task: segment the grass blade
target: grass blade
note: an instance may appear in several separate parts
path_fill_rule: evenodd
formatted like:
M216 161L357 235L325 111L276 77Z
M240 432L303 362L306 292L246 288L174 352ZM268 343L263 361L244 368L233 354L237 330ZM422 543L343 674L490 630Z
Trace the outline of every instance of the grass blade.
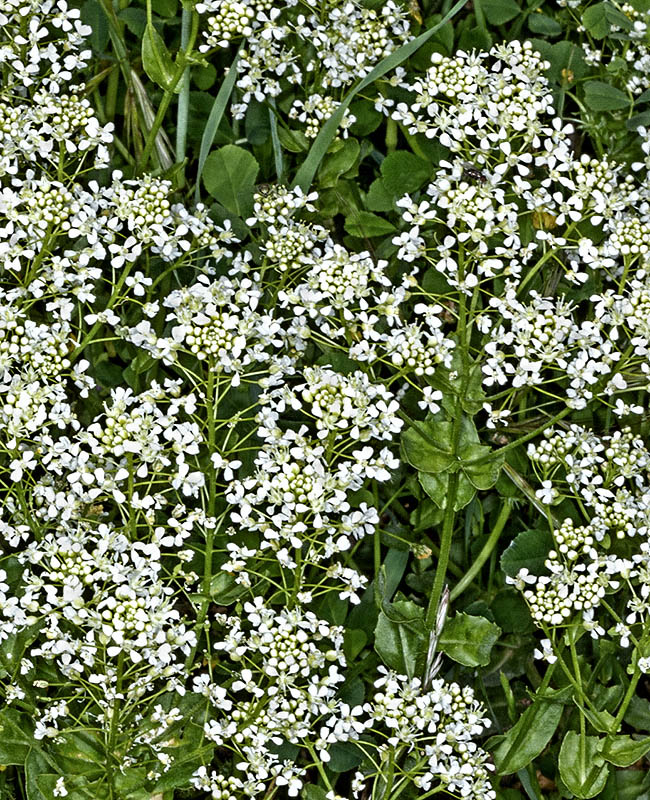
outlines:
M281 143L279 139L275 107L274 101L271 101L271 106L269 109L269 114L270 126L273 149L276 174L278 183L282 183L282 176L284 169Z
M333 114L325 123L318 134L305 160L296 175L293 186L299 186L305 193L309 189L319 165L335 137L344 114L355 96L366 87L399 65L417 51L438 30L457 14L466 4L466 0L459 0L448 13L435 25L411 41L403 45L384 59L354 88L347 95Z
M201 141L195 192L195 204L200 201L200 182L205 163L234 86L237 75L237 66L241 49L240 47L218 92L212 107Z

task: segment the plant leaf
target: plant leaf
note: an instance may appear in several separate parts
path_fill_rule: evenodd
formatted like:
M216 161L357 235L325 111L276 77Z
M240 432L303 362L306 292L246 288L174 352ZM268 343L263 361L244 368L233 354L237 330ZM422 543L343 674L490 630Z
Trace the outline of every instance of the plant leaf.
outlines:
M167 92L172 85L175 72L174 62L162 38L152 23L148 22L145 28L142 40L141 52L144 71L151 80Z
M575 731L568 731L565 736L560 749L558 763L560 775L567 788L577 797L583 800L594 797L602 791L607 781L609 769L599 751L601 743L600 738L593 736L582 736Z
M585 102L593 111L610 111L629 107L632 101L625 93L607 83L600 81L592 80L585 83Z
M438 647L452 659L466 666L474 667L480 665L484 666L489 663L491 650L501 633L501 628L483 617L466 614L461 612L446 622L439 639Z
M501 775L515 773L527 766L545 747L553 736L561 717L563 709L562 705L547 698L536 697L531 706L527 708L517 722L506 734L493 737L486 743L492 754L497 772Z
M221 85L215 99L203 133L200 145L195 193L195 204L200 201L200 184L203 173L204 166L234 86L237 75L237 67L243 42L229 68L228 74Z
M527 568L532 573L537 575L545 571L544 562L553 546L553 540L551 534L546 530L531 529L519 533L502 554L500 562L501 567L508 577L515 577L521 568Z
M422 159L406 151L395 151L387 155L381 163L380 169L385 187L393 197L400 198L405 194L415 192L431 177L432 169L431 165Z
M346 221L344 226L346 231L353 236L361 238L372 238L378 236L383 236L392 233L396 230L395 226L387 220L370 212L364 211L359 211L354 216L350 216Z
M210 154L204 166L203 179L208 192L230 212L243 219L249 215L252 210L252 200L256 178L259 171L259 166L253 155L248 151L230 143Z
M621 735L611 735L606 738L601 747L601 753L605 760L619 767L629 767L647 754L650 750L650 737L646 737L640 740L634 740L631 736Z
M422 608L411 601L403 600L390 604L385 604L380 614L375 630L375 649L386 665L400 673L406 675L410 678L414 677L414 673L417 655L419 651L424 645L426 634L423 620L424 612Z

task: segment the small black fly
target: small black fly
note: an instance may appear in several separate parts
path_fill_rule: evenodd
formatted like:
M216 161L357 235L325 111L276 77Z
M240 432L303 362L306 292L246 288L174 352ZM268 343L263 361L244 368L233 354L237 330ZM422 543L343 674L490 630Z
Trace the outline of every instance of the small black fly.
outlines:
M487 174L474 165L468 162L461 162L462 170L462 175L461 177L469 182L484 184L487 182Z

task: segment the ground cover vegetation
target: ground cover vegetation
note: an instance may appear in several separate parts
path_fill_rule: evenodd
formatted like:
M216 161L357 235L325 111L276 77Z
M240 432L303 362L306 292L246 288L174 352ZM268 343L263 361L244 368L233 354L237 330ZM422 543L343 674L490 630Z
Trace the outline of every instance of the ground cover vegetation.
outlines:
M0 0L0 798L4 800L272 800L405 800L438 796L489 800L584 798L636 800L650 796L650 444L650 3L553 1L295 0Z

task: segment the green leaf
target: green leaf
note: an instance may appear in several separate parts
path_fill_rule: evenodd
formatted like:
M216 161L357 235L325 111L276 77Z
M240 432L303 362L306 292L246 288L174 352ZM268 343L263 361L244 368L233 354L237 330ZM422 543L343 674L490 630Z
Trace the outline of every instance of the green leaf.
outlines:
M483 617L469 615L461 612L456 614L453 618L447 621L440 636L438 647L452 659L466 666L473 667L480 665L484 666L489 663L491 650L501 633L501 629L496 625Z
M384 236L394 232L396 228L392 223L370 212L364 211L360 211L348 217L344 225L346 232L353 236L360 238L371 238L379 236Z
M178 3L177 0L152 0L152 8L155 13L163 17L174 17L177 12Z
M650 773L645 770L615 770L611 776L608 785L601 796L603 800L650 800ZM608 793L609 783L612 783L612 777L614 778L614 782L613 792Z
M534 626L528 606L520 593L513 589L504 589L496 595L490 606L496 622L506 633L525 634L534 631Z
M87 0L81 8L80 13L82 22L91 27L92 31L88 39L93 50L97 53L102 53L106 47L109 40L109 30L106 16L98 0Z
M622 28L624 30L631 30L632 26L632 22L628 17L609 2L602 2L588 8L582 13L581 18L582 23L585 28L594 38L599 39L605 38L609 34L612 27Z
M422 471L432 473L442 472L448 469L455 460L451 450L451 422L427 421L410 426L402 435L401 440L406 460L415 468Z
M590 736L582 736L574 731L568 731L565 736L560 749L558 762L560 775L565 785L574 795L582 800L594 797L600 793L606 784L609 769L599 752L600 748L600 741L598 737Z
M66 774L64 778L66 792L65 796L67 800L87 800L95 795L91 788L88 788L88 782L85 778L77 776L72 778ZM56 797L54 791L61 776L59 774L47 773L35 775L35 783L38 788L39 794L34 796L39 800L42 797L52 798ZM33 797L31 791L29 794L29 800Z
M416 658L419 651L424 644L426 636L426 631L424 625L424 610L411 601L403 600L390 604L385 604L379 616L375 631L375 649L386 666L410 678L414 677Z
M147 782L147 772L144 768L132 767L115 773L115 784L119 797L124 800L151 800L151 792L144 788Z
M241 218L247 217L252 211L253 196L255 183L259 170L259 166L253 155L246 150L230 143L210 154L205 163L203 174L203 179L208 192L230 212Z
M492 37L490 33L485 27L477 25L469 29L465 28L459 39L457 47L463 50L473 50L486 51L490 49L492 45Z
M228 606L244 595L248 589L243 584L237 583L234 576L220 569L219 573L212 577L210 585L210 597L219 605Z
M625 722L637 730L646 732L650 732L650 700L634 695L628 707L624 717Z
M313 784L305 785L302 791L302 797L306 800L326 800L327 794L326 790Z
M73 732L65 731L58 736L51 748L51 752L57 765L64 775L85 775L90 778L97 778L104 774L107 756L103 743L96 735L88 731Z
M387 212L393 210L393 197L386 187L385 183L382 178L377 178L370 185L366 198L366 205L371 211Z
M281 126L278 129L278 134L279 140L283 148L290 152L297 153L307 151L309 147L309 139L300 131L290 130Z
M536 697L532 705L527 708L517 722L506 734L493 737L487 741L487 746L492 754L497 772L502 775L515 773L527 766L546 746L552 737L562 716L563 705L545 698Z
M384 184L388 192L396 198L401 198L404 194L408 194L416 191L431 178L432 168L430 164L422 159L406 151L397 151L387 155L381 163L380 169Z
M529 29L533 32L541 35L553 37L561 34L563 29L561 24L551 17L542 13L534 13L529 15L527 20Z
M142 64L145 72L151 80L166 91L170 89L173 82L175 70L174 62L165 45L164 41L151 22L148 22L145 28L141 46ZM180 90L180 80L175 87Z
M420 472L418 476L419 481L422 487L430 498L442 509L446 506L446 502L448 494L448 485L450 476L450 472L435 474ZM454 511L459 511L470 503L476 492L475 488L462 471L459 476L459 480L454 507Z
M631 103L630 98L622 91L604 82L603 81L588 81L585 85L585 102L588 107L595 111L610 111L629 107Z
M410 41L401 46L385 58L362 80L347 94L330 118L323 125L312 145L307 157L300 167L292 185L299 186L304 192L308 191L319 165L324 157L337 134L340 123L347 109L354 98L358 93L395 68L412 55L441 28L459 12L466 4L466 0L458 0L446 15L429 29Z
M327 155L323 162L318 175L318 182L321 188L331 188L336 184L340 176L348 172L353 169L360 155L360 146L358 140L351 138L347 138L337 150Z
M226 77L220 87L211 109L202 137L200 146L195 193L195 204L200 201L200 184L205 164L234 86L237 75L237 67L243 42L229 69Z
M5 708L0 711L0 764L4 766L13 765L23 765L31 749L35 743L30 732L33 728L29 716L11 708Z
M45 794L41 789L38 780L43 774L51 774L52 766L44 756L40 749L31 749L25 761L25 784L27 800L53 800L53 795L49 793Z
M351 663L361 652L368 642L368 638L365 632L360 629L350 629L348 628L345 633L344 644L344 652L347 660Z
M211 88L215 81L217 76L216 69L211 63L206 66L197 66L192 69L192 80L199 90L205 91Z
M255 147L264 144L268 139L270 135L270 125L268 108L263 104L256 100L252 100L249 105L246 113L244 125L247 142Z
M606 710L594 711L588 708L583 708L582 711L589 722L597 731L604 733L609 733L615 731L615 717Z
M628 767L644 757L650 750L650 736L640 740L635 740L631 736L623 735L611 735L606 738L601 747L601 753L605 760L619 767Z
M389 548L379 573L377 581L377 588L380 602L390 601L395 593L404 574L409 558L409 554L408 550L399 550L395 548Z
M498 451L493 451L490 447L478 445L461 448L460 455L463 462L463 470L470 482L479 490L487 490L493 487L498 480L504 461L504 455ZM466 463L485 456L490 455L489 459L476 464Z
M350 127L350 131L352 135L360 137L367 136L378 128L385 119L382 113L376 111L373 103L365 99L355 101L351 104L350 109L351 114L357 119Z
M650 125L650 111L644 111L626 120L626 127L628 130L636 132L638 128L642 126L644 127Z
M363 761L364 755L363 751L353 742L334 743L329 749L330 760L327 763L328 768L334 772L339 773L348 771L358 766Z
M521 13L522 9L521 5L513 0L481 0L481 6L489 23L493 25L501 25L513 19Z
M520 569L527 568L532 574L539 575L545 572L544 562L553 546L553 539L548 530L541 530L529 529L518 534L501 556L500 565L507 576L512 578L516 576Z
M142 39L147 24L146 13L144 9L131 6L119 11L117 15L119 20L125 23L126 28L138 39Z

